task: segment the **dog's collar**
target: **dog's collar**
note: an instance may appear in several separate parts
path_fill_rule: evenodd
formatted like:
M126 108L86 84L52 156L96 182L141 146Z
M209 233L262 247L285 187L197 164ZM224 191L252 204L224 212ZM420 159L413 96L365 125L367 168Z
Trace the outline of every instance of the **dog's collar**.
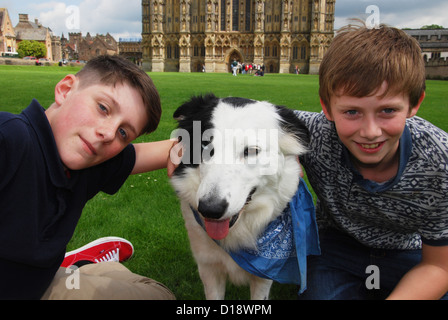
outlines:
M194 215L196 221L205 231L205 226L202 219L201 218L199 212L196 210L190 205L190 208Z
M260 277L270 279L282 283L291 283L300 285L300 294L306 289L306 272L307 268L306 257L309 255L316 255L320 254L318 235L315 214L314 202L305 182L301 179L299 185L298 190L288 205L280 216L269 224L263 233L258 237L256 249L243 249L236 251L227 251L240 267L249 272ZM202 219L197 211L191 208L196 220L201 227L205 228ZM215 241L218 245L219 241Z

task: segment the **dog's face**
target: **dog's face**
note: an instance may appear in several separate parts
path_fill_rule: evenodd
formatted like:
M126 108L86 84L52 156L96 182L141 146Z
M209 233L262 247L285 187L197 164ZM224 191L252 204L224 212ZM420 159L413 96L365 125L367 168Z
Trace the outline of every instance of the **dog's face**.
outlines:
M202 97L195 97L183 105L173 115L179 122L179 128L176 134L180 139L183 149L182 162L176 170L172 179L173 184L180 197L201 214L205 222L206 230L210 237L220 240L226 237L230 228L234 225L254 198L266 192L268 184L271 188L279 187L280 180L285 178L285 162L288 157L294 159L297 176L300 168L295 158L305 152L308 139L308 132L291 110L268 103L240 98L231 98L219 99L212 95ZM298 185L298 177L293 177Z

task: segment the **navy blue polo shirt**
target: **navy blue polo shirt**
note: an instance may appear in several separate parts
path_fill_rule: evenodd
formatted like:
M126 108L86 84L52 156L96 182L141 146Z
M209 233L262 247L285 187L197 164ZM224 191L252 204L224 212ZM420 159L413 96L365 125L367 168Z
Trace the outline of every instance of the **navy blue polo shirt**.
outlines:
M131 172L135 164L135 151L133 146L129 145L116 157L100 165L83 170L70 172L70 177L66 174L58 152L51 128L43 107L34 99L29 107L19 115L0 113L0 299L39 299L45 292L64 258L66 247L72 236L86 202L101 191L111 194L117 192Z

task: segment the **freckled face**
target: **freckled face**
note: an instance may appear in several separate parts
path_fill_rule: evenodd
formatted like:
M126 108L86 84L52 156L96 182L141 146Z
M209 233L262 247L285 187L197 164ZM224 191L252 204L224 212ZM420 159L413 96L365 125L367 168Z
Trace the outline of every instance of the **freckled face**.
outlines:
M79 170L97 165L110 159L118 154L141 133L147 121L147 117L142 99L138 91L125 84L118 84L114 87L103 85L94 85L81 88L76 77L70 90L66 90L64 97L60 99L60 103L49 108L46 113L52 127L59 153L62 161L66 167L72 170Z

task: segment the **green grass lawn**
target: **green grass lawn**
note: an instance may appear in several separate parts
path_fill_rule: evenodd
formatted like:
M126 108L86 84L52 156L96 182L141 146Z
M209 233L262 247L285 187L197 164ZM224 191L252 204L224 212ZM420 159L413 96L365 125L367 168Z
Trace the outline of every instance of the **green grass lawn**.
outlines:
M155 279L167 285L174 293L178 299L203 299L204 295L202 286L191 252L178 201L169 183L165 169L155 172L131 176L116 195L99 194L88 203L68 249L72 250L100 237L109 236L121 236L131 241L135 249L135 256L124 264L132 271ZM162 120L157 131L149 136L140 137L136 142L144 142L167 139L176 125L172 115L176 108L193 95L211 92L218 96L238 96L260 100L268 100L273 103L287 106L294 109L320 111L318 95L318 77L309 75L290 75L268 74L264 77L241 75L234 77L230 74L174 73L149 73L161 95L163 110ZM54 87L66 74L75 73L80 69L67 67L0 66L0 111L19 113L35 98L46 108L54 101ZM438 81L427 81L427 97L418 114L448 132L448 82ZM271 299L296 299L296 286L274 284L271 294ZM238 288L229 284L226 299L249 299L249 290L245 288Z

